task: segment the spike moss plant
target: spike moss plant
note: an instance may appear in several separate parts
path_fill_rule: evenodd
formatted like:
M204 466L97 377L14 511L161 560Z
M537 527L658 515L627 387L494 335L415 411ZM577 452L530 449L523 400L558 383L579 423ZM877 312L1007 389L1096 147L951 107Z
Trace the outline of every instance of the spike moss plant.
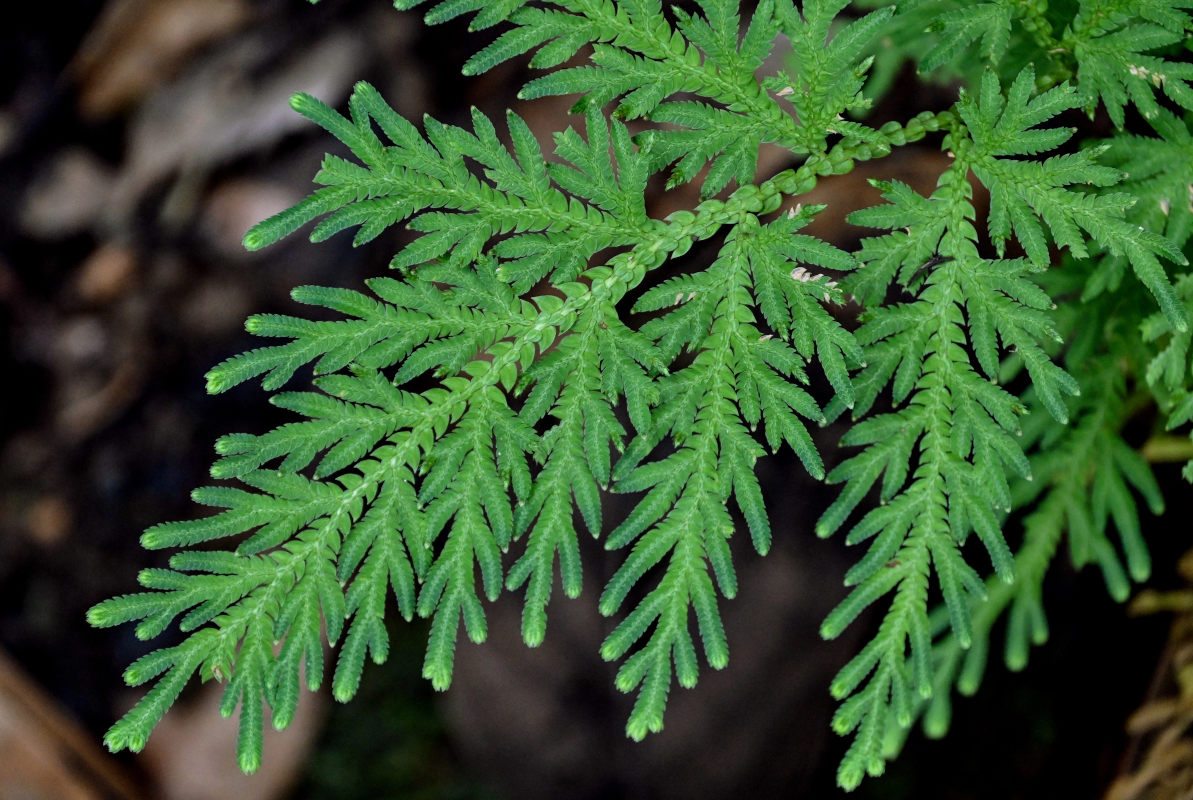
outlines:
M246 328L266 342L213 368L206 381L212 393L255 379L298 419L268 432L221 437L210 485L193 494L216 514L148 529L144 547L178 549L167 566L141 572L142 591L101 602L88 616L99 627L135 621L142 639L178 626L177 640L128 667L127 683L152 688L106 735L109 748L138 750L191 678L224 682L223 713L239 715L239 766L258 768L266 706L277 729L291 722L302 684L350 700L367 661L387 658L386 614L431 619L423 674L438 689L449 688L458 638L486 639L485 602L506 591L524 595L523 640L533 648L549 636L547 608L556 580L570 599L582 594L579 537L594 536L623 559L599 597L599 611L618 620L600 655L619 664L616 687L637 694L626 732L636 740L661 729L672 685L693 688L703 667L725 668L731 653L718 608L738 592L728 539L740 530L765 555L774 535L842 535L860 556L843 578L849 592L821 627L835 638L871 606L881 610L874 634L827 688L841 702L832 727L851 741L837 774L845 790L881 773L917 719L932 737L946 733L952 693L976 691L999 620L1008 667L1018 670L1048 634L1040 585L1055 558L1100 568L1111 596L1122 600L1151 570L1139 504L1158 514L1164 504L1149 461L1193 456L1189 248L1193 219L1191 0L902 0L891 7L871 3L705 0L665 9L656 0L442 0L425 14L429 24L471 14L471 27L499 32L463 66L467 75L527 57L533 75L518 97L575 96L572 119L547 144L514 112L497 122L474 110L469 127L403 119L370 85L358 84L343 113L302 94L292 107L349 148L352 158L326 156L310 197L247 232L245 246L260 249L314 222L313 242L351 228L359 244L400 223L415 234L367 289L297 287L293 300L336 312L331 322L271 314L250 317ZM876 181L884 202L847 215L864 237L852 253L800 231L827 207L799 204L820 181L913 143L941 148L950 158L927 196L896 180ZM831 483L834 499L819 519L774 526L754 470L759 457L789 447L810 475ZM872 127L864 112L910 59L923 77L956 86L953 105ZM654 175L670 189L694 183L692 208L652 219L643 197ZM808 428L848 416L842 459L828 474ZM758 150L764 142L787 150L791 168L759 175ZM602 492L638 495L624 519L602 516ZM1124 440L1125 424L1156 420L1146 442ZM682 258L698 242L712 258Z

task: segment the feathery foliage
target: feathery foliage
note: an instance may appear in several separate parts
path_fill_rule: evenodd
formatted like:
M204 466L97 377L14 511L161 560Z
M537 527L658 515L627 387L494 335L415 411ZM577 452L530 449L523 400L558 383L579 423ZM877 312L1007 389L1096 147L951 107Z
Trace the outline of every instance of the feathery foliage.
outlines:
M869 641L833 680L836 732L853 737L837 776L845 790L881 773L919 716L931 736L947 730L951 690L977 690L995 622L1007 617L1006 665L1018 670L1047 635L1040 585L1063 539L1074 567L1096 563L1119 601L1152 569L1138 499L1157 515L1165 505L1148 460L1193 457L1190 348L1193 281L1186 271L1193 202L1193 152L1189 1L1045 2L910 0L864 12L833 0L703 1L670 10L651 0L442 0L425 13L430 25L470 14L472 29L501 28L463 67L471 75L525 56L541 73L522 87L521 99L575 95L575 123L555 135L552 153L513 111L500 127L474 108L470 130L425 117L420 128L394 111L369 84L357 84L345 116L311 96L296 95L292 107L349 147L353 159L327 155L308 199L251 229L244 245L260 249L314 222L312 242L354 227L357 245L401 223L414 234L366 291L300 286L293 300L336 312L334 321L258 314L245 325L269 343L221 363L206 376L211 393L255 379L298 419L268 432L221 437L210 485L192 496L217 514L150 528L146 548L182 548L165 567L141 573L143 591L100 602L88 615L100 627L135 621L139 638L154 638L175 623L183 638L134 662L125 680L153 688L106 736L108 747L138 749L192 677L226 682L222 712L240 714L239 766L258 767L266 706L279 729L292 719L302 683L348 701L357 691L366 659L386 659L389 595L402 617L431 619L423 676L446 690L458 638L486 639L485 602L508 590L525 594L522 637L532 648L544 641L555 574L568 598L581 595L580 527L625 557L599 597L599 612L620 619L601 647L622 691L638 693L626 730L636 740L662 728L668 692L730 661L719 606L738 592L728 541L741 519L758 554L795 530L775 529L754 469L758 457L788 447L811 476L840 487L814 529L868 549L843 578L850 590L820 629L832 639L875 604L886 608ZM797 204L822 179L927 138L952 159L927 197L895 180L874 181L884 201L847 217L868 235L853 254L800 231L826 206ZM873 126L865 116L906 60L963 85L953 106ZM661 220L650 215L646 198L654 175L671 191L696 181L700 199ZM846 458L825 475L822 438L809 431L850 412ZM1148 407L1165 423L1141 448L1123 432ZM785 148L794 166L773 175L757 175L761 145ZM603 519L603 491L641 495L623 520ZM1079 109L1119 131L1103 142L1091 139ZM824 375L832 394L814 397L810 376ZM334 665L323 665L324 640L339 649ZM310 385L279 392L309 373Z

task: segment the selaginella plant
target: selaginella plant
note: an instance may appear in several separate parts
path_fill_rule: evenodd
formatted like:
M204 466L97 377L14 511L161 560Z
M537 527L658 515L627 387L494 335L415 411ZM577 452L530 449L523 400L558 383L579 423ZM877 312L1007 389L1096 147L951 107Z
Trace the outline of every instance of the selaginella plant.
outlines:
M167 567L141 572L142 592L101 602L88 615L100 627L138 620L137 636L151 639L176 622L184 637L128 667L129 685L156 684L106 735L109 748L138 750L190 679L225 681L223 713L240 713L239 764L257 768L266 705L277 729L290 723L301 687L330 683L338 701L356 693L365 660L387 658L386 608L431 619L423 673L438 690L449 687L459 627L476 643L486 639L485 602L505 591L525 594L522 636L531 648L544 640L555 574L568 598L581 595L580 535L592 535L625 558L599 597L599 612L621 620L600 648L622 691L638 693L626 730L635 740L662 728L669 691L730 660L718 607L738 590L727 540L741 527L764 555L775 533L753 468L767 452L789 447L810 474L840 488L814 530L867 548L843 580L852 590L822 624L823 636L836 637L871 605L886 609L873 637L832 681L836 732L853 737L837 777L846 790L881 772L917 718L934 737L948 728L951 692L978 688L996 621L1006 617L1005 663L1018 670L1047 635L1040 585L1063 539L1072 565L1098 564L1111 595L1122 600L1151 570L1137 501L1158 514L1164 506L1146 454L1189 453L1191 279L1185 254L1193 221L1193 65L1188 61L1193 0L905 0L893 6L847 11L845 1L707 0L665 9L655 0L443 0L425 15L430 24L472 13L471 28L501 31L463 66L469 76L527 55L535 74L518 97L576 96L573 119L548 151L516 113L497 124L474 110L470 129L398 116L370 85L357 85L345 115L304 94L292 106L350 148L352 159L327 155L308 199L248 231L246 247L261 249L317 219L313 242L352 227L358 244L401 222L417 235L392 258L393 275L367 281L368 289L297 287L293 300L335 311L340 320L254 315L247 330L272 342L221 363L206 378L212 393L258 377L274 403L303 418L265 433L221 437L211 486L193 494L218 514L150 528L146 548L181 548ZM938 145L950 158L927 197L898 181L875 181L885 201L847 216L866 236L852 254L800 231L827 208L799 202L821 180L915 142ZM923 76L957 86L953 105L872 127L864 114L911 60ZM648 215L643 193L659 174L669 189L695 182L701 201L659 220ZM843 461L827 475L808 428L850 415ZM793 166L775 174L757 174L760 145L784 147ZM625 519L603 519L602 492L640 495ZM1159 420L1145 444L1122 438L1125 424ZM811 395L811 374L824 375L831 393ZM324 641L339 648L333 670L323 664ZM301 370L314 384L279 393ZM683 258L699 242L715 258Z

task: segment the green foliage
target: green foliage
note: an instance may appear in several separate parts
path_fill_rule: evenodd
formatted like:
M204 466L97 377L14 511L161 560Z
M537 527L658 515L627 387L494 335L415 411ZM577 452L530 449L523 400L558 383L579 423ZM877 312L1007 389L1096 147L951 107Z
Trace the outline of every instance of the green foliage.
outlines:
M301 94L292 106L348 146L355 160L326 156L311 197L248 231L245 246L260 249L314 221L313 242L354 227L357 245L402 222L414 235L392 258L396 276L368 280L368 291L300 286L293 299L337 313L331 322L272 314L250 317L247 330L272 342L226 361L207 374L209 392L257 379L274 393L311 368L312 384L271 398L302 418L262 434L233 434L217 441L216 486L196 490L194 500L223 510L202 519L156 525L142 537L146 548L187 548L139 577L145 591L100 602L88 616L98 626L137 622L137 636L152 639L176 622L184 638L133 663L126 681L154 686L106 736L109 747L138 750L192 676L226 682L223 714L240 713L240 767L259 765L265 706L279 729L292 719L301 685L317 690L329 668L337 700L356 694L366 659L386 660L389 595L403 617L431 619L423 676L447 689L460 628L475 643L487 638L484 602L507 590L524 592L523 640L532 648L544 641L556 572L568 598L581 595L580 527L626 556L598 599L601 614L620 617L600 655L621 663L616 686L638 696L626 730L633 739L661 729L671 685L695 686L702 660L720 670L730 658L718 605L738 592L728 541L741 519L759 555L788 530L774 528L753 466L765 453L788 447L813 477L841 486L814 529L869 548L843 579L851 591L821 626L832 639L876 603L887 607L870 640L833 680L836 732L854 737L838 773L845 790L882 771L918 718L931 736L946 732L952 692L978 689L995 623L1006 618L1006 665L1017 670L1048 636L1040 585L1063 540L1074 568L1096 563L1117 600L1152 569L1137 497L1156 515L1164 504L1148 458L1190 457L1192 278L1185 271L1193 210L1193 146L1187 44L1192 3L912 0L853 15L843 2L760 1L750 12L727 0L665 10L649 0L442 1L425 15L430 24L472 13L471 28L503 27L463 68L471 75L524 55L540 70L519 96L576 95L581 123L556 134L550 160L526 122L510 111L503 130L474 109L471 131L425 118L420 129L393 111L370 85L358 84L345 115ZM821 180L930 136L952 158L928 197L895 180L875 181L885 202L848 216L870 234L852 254L800 231L827 207L795 203ZM873 127L863 116L907 58L963 84L954 106ZM665 174L668 190L699 179L700 200L662 220L650 217L645 198L651 177ZM851 412L845 457L829 474L807 423L824 424ZM758 180L760 145L785 147L798 165ZM1106 117L1120 132L1100 143L1074 125L1074 109ZM602 491L641 495L623 520L604 520ZM1152 409L1164 423L1142 447L1122 431ZM786 67L770 60L779 40L792 46ZM832 395L814 397L810 376L824 375ZM334 667L323 665L323 639L339 648ZM562 67L590 44L588 65Z

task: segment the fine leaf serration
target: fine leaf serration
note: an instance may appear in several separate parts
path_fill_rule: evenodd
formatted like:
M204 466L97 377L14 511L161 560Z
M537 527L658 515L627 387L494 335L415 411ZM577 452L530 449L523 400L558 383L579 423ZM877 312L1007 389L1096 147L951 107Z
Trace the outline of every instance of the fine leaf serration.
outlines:
M386 609L431 620L423 674L439 690L450 686L457 638L486 639L486 603L505 591L523 594L522 638L531 648L545 641L555 578L569 599L583 591L580 538L585 531L622 558L596 605L618 620L599 651L620 664L615 685L637 696L626 730L635 740L662 729L669 692L729 663L730 642L719 609L739 588L728 541L740 527L759 555L813 521L776 526L754 468L758 459L783 449L834 493L814 530L868 548L843 579L849 591L820 627L832 639L874 605L886 606L868 641L832 681L836 732L853 737L837 776L846 790L883 771L918 718L931 736L946 732L953 690L975 692L986 667L992 627L1007 618L1006 665L1018 670L1048 634L1040 586L1064 541L1072 566L1097 565L1116 600L1152 571L1140 502L1157 514L1165 505L1149 461L1158 448L1183 454L1193 479L1190 330L1193 290L1185 258L1193 225L1193 179L1173 166L1193 160L1191 70L1179 46L1189 38L1191 0L1058 3L942 0L877 3L706 0L667 10L655 0L443 0L425 13L430 25L470 14L472 29L500 29L463 67L471 75L516 58L537 70L518 97L575 96L574 116L548 147L517 112L497 121L473 108L469 126L404 119L369 84L357 84L344 115L314 97L295 95L292 107L346 145L352 157L326 156L311 196L246 233L245 247L259 250L311 224L312 242L352 229L358 245L402 224L411 233L367 290L299 286L291 296L333 319L262 313L245 324L265 344L220 363L206 377L212 393L256 379L296 419L267 432L222 436L209 485L192 496L216 514L152 527L141 539L147 549L180 548L165 567L141 572L142 591L100 602L88 616L99 627L131 622L146 640L176 624L182 637L129 666L126 682L153 687L106 735L109 748L138 750L193 676L226 683L222 713L240 715L239 764L247 772L259 766L266 708L278 729L292 721L302 685L352 699L367 661L387 659ZM852 253L803 230L835 207L803 202L820 181L927 138L951 159L926 195L895 179L873 179L883 202L847 215L864 237ZM962 84L951 106L877 124L865 117L905 62ZM849 416L842 458L827 459L810 428ZM692 184L687 208L657 219L647 197ZM1141 446L1123 433L1149 407L1165 428ZM773 175L758 173L760 147L782 147L791 166ZM635 494L623 519L605 519L603 492ZM1092 140L1082 114L1105 115L1112 139ZM323 664L325 642L338 649L332 666Z

